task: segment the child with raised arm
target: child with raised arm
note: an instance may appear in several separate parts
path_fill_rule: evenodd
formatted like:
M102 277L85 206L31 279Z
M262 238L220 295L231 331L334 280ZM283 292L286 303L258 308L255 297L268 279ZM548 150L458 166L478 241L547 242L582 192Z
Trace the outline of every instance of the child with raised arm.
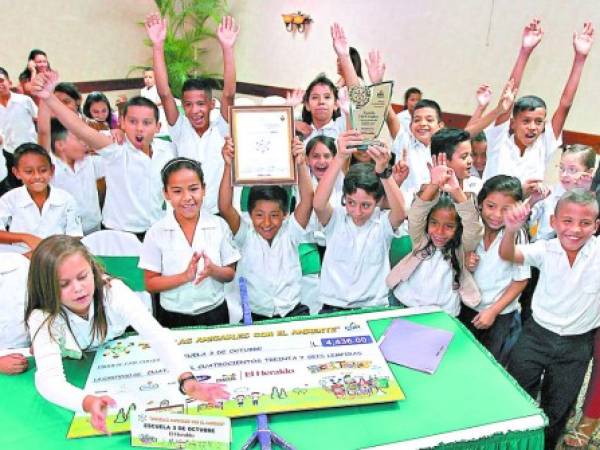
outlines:
M315 195L313 205L319 221L323 227L327 246L321 273L320 296L324 305L320 312L330 312L338 310L388 304L388 289L385 283L385 277L390 270L389 251L392 239L401 236L399 229L406 216L403 197L399 187L392 177L392 170L388 165L391 155L388 147L370 147L367 152L376 165L359 163L352 166L345 177L343 188L344 206L334 208L328 203L338 175L353 153L351 145L360 145L362 137L356 130L350 130L341 134L338 140L338 151L319 183ZM390 207L389 211L384 212L377 206L384 194Z
M217 213L218 188L223 170L223 161L219 154L223 145L224 137L228 132L227 126L229 107L233 105L236 87L234 48L239 29L232 17L224 17L217 31L217 37L223 53L224 75L224 82L221 100L221 117L214 123L210 124L210 113L215 104L209 81L197 78L190 78L184 84L182 90L182 103L185 115L180 114L169 86L163 46L166 36L167 22L157 14L150 14L146 20L146 29L153 46L154 72L158 91L170 130L171 137L177 149L177 155L194 159L202 163L203 171L206 177L206 190L203 207L211 213Z
M89 395L66 381L61 357L82 358L84 350L92 350L105 342L122 335L129 325L138 331L143 339L147 340L173 376L178 380L181 393L195 399L212 403L230 397L221 384L200 383L192 373L189 366L169 330L162 328L150 314L139 299L122 281L108 277L79 240L65 236L56 236L44 239L34 253L28 278L28 297L25 318L30 335L36 364L35 384L39 393L50 402L71 410L90 412L92 427L106 433L106 411L108 406L117 406L109 394L101 396Z
M0 243L11 244L17 244L27 250L34 250L43 238L57 234L68 234L74 236L83 236L82 227L78 209L75 199L67 192L50 184L54 169L50 156L44 148L35 143L26 143L19 146L14 153L14 164L13 171L16 177L23 182L23 186L10 190L0 198Z
M531 95L519 98L515 103L510 121L510 112L503 113L496 121L496 126L486 131L488 144L487 163L483 176L484 180L498 174L515 176L520 179L524 186L525 195L529 194L531 187L529 180L543 180L547 163L560 145L563 128L577 90L585 62L593 42L594 28L590 22L585 22L582 33L574 33L573 42L575 53L572 67L557 108L552 117L551 121L547 121L547 106L541 98ZM521 50L511 76L517 89L520 83L526 63L531 53L541 40L543 33L539 20L533 20L524 30ZM511 128L513 133L508 133Z
M302 270L300 265L298 244L311 240L307 227L312 211L313 191L302 142L296 137L293 142L293 152L298 174L298 186L300 194L300 200L293 213L289 216L287 192L280 186L251 186L248 203L249 221L241 217L232 204L233 192L231 176L234 150L231 138L227 137L223 149L224 169L219 194L219 208L221 216L226 220L234 235L234 241L239 248L242 256L237 268L237 274L246 278L253 320L261 320L277 317L305 315L309 313L308 307L300 303Z
M393 291L394 298L405 306L437 305L449 314L459 316L461 301L474 308L480 301L480 294L470 274L465 267L465 253L474 249L481 238L482 229L474 202L462 189L459 181L453 169L446 165L446 153L441 153L439 157L433 156L430 171L431 183L426 185L417 195L408 213L408 228L414 250L396 265L386 278L386 283Z
M53 71L38 76L33 82L33 93L41 98L55 116L69 131L88 145L97 150L105 165L106 195L103 211L103 225L107 228L135 233L141 239L149 227L164 216L162 186L160 179L160 172L165 163L173 158L174 152L171 144L161 139L153 139L159 128L157 107L153 102L142 97L132 97L125 105L121 122L126 138L122 144L114 143L111 137L100 133L86 125L77 114L63 104L52 92L57 80L57 74Z
M0 297L2 301L2 308L0 312L0 350L25 348L30 346L29 337L24 324L24 317L26 297L27 275L29 268L29 260L23 255L16 253L2 253L0 260ZM0 373L7 374L15 374L23 372L28 369L28 360L22 353L14 352L0 356Z
M201 209L205 191L204 176L200 162L191 159L179 157L167 162L161 173L165 197L173 208L164 217L152 226L145 237L138 267L143 268L146 288L149 292L160 293L160 302L157 317L162 325L170 328L174 327L225 324L229 322L228 308L225 299L224 283L232 280L235 274L235 264L241 256L233 244L230 230L222 218Z
M559 200L550 223L558 237L550 240L539 240L533 244L515 245L515 235L526 222L530 211L528 203L513 205L504 215L505 231L499 249L501 258L517 264L526 264L540 269L540 277L532 298L532 319L525 323L523 330L510 355L508 371L534 399L541 393L540 405L550 420L546 433L546 449L554 449L579 392L592 354L593 332L600 324L600 279L597 274L600 269L600 242L594 235L598 227L598 204L593 193L577 189L565 193Z

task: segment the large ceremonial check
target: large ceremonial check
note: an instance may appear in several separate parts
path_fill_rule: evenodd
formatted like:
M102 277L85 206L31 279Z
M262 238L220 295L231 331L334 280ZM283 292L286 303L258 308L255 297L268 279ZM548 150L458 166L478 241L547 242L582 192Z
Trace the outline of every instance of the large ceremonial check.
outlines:
M235 150L233 165L233 184L238 185L277 184L293 184L297 183L297 177L294 159L292 153L292 140L294 136L293 117L293 109L288 106L254 106L249 107L231 107L230 112L230 118L231 134Z
M390 402L404 399L403 393L390 371L368 326L366 319L354 316L337 317L230 328L177 330L172 332L197 378L210 382L224 383L231 396L229 400L212 406L186 397L179 392L175 374L169 373L149 345L137 336L111 341L97 351L85 388L86 393L94 395L111 395L117 402L117 408L108 410L107 427L112 433L130 431L129 418L133 411L174 412L195 415L238 417L269 413ZM69 438L89 436L101 434L92 428L87 413L76 413L68 433Z

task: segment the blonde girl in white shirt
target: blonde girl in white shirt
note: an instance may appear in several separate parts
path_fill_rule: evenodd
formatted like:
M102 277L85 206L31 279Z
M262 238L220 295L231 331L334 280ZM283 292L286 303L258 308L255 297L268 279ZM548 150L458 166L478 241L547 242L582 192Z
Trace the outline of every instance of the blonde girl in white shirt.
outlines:
M35 384L39 393L48 400L60 406L76 411L81 410L91 413L91 423L94 428L106 433L106 415L108 406L116 406L115 401L108 395L89 395L66 381L62 361L63 356L81 358L83 349L91 349L122 334L129 325L138 331L142 338L149 341L153 349L177 379L184 394L196 399L209 402L228 398L228 394L220 384L199 383L194 376L169 331L161 327L149 313L136 295L119 280L107 277L79 239L67 236L52 236L42 241L33 253L27 284L28 296L25 318L30 334L36 365Z
M168 327L223 324L230 322L225 295L224 283L231 281L235 275L235 266L240 257L238 250L234 247L232 234L226 222L222 218L201 209L206 191L201 163L195 160L181 157L170 160L161 171L165 197L172 207L165 217L153 225L145 236L139 265L143 270L147 291L160 294L160 304L158 318L162 325Z

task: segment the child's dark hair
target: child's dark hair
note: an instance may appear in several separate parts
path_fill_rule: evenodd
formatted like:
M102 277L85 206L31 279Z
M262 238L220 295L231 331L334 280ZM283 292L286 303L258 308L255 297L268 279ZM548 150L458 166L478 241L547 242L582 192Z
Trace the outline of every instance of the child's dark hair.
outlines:
M439 155L440 153L444 153L449 161L451 159L457 146L461 143L470 140L470 134L466 131L462 129L447 127L449 128L442 128L433 134L431 141L431 155Z
M25 313L25 324L28 329L28 320L34 310L40 310L47 314L47 317L38 330L28 330L32 336L32 342L40 328L46 325L52 339L58 341L60 336L52 336L52 325L58 317L62 317L70 331L70 322L61 301L60 287L58 277L58 268L66 258L75 254L81 254L91 266L95 287L93 297L94 315L91 334L92 342L97 338L101 343L106 337L108 325L104 303L104 288L107 283L104 272L78 238L65 235L54 235L41 241L32 254L27 284L27 303Z
M154 71L153 67L149 66L147 66L143 68L142 72Z
M506 175L497 175L488 179L483 185L477 196L478 205L481 206L486 198L491 194L497 192L510 196L516 201L523 201L523 192L521 183L518 178Z
M195 78L189 78L183 83L182 90L182 96L186 91L197 90L205 92L208 100L212 99L212 85L210 81L202 78L193 77Z
M62 82L57 84L55 88L54 92L60 92L68 96L74 100L78 104L78 109L81 102L82 98L81 94L75 85L71 83L67 82Z
M0 67L0 75L2 75L7 79L8 79L9 81L10 77L6 69L2 67Z
M319 143L323 144L329 149L334 157L337 153L337 148L335 143L335 139L331 137L323 135L317 135L310 140L306 145L306 156L308 157L315 146Z
M28 61L33 60L36 56L41 55L47 57L47 53L40 49L32 49L29 54L28 59Z
M363 190L368 194L373 195L377 203L384 195L384 189L380 179L375 174L374 165L369 163L356 163L350 167L347 174L344 179L343 186L343 192L344 196L355 193L359 188ZM341 201L345 204L345 198Z
M50 156L46 150L40 145L35 143L28 142L20 145L16 148L13 155L14 159L14 166L18 167L20 161L25 155L29 154L33 154L38 155L42 157L47 161L50 166L52 163Z
M453 289L457 291L460 285L461 268L457 254L457 251L460 246L462 241L463 227L461 219L457 212L453 201L447 193L442 193L438 201L428 213L426 223L426 227L428 227L432 214L436 211L443 209L448 209L454 211L457 224L454 236L446 244L442 249L440 249L444 259L450 262L451 267L453 274ZM423 248L414 250L414 255L418 254L424 259L432 257L436 249L430 236L427 234L428 238L427 242Z
M513 107L513 117L515 117L520 113L526 111L533 111L538 108L542 108L547 110L546 103L539 96L529 95L518 98Z
M248 198L248 212L251 213L254 209L258 201L263 200L276 202L286 215L289 211L288 207L289 201L288 193L283 187L276 185L260 185L256 186L251 186Z
M409 87L404 93L404 106L405 108L411 95L415 94L422 95L422 93L420 89L416 87Z
M586 145L578 144L573 144L571 145L567 145L563 151L562 156L567 155L577 155L580 161L588 171L596 166L596 153L592 147Z
M161 178L163 185L164 189L166 192L170 176L174 173L182 169L188 169L193 171L197 174L201 184L204 188L205 185L204 178L201 162L188 158L182 157L178 157L172 159L165 164L161 170Z
M420 99L416 104L414 108L414 111L416 111L423 108L431 108L435 111L437 116L438 122L442 121L442 111L440 106L436 101L428 99Z
M159 120L159 112L158 108L154 102L144 97L140 96L134 96L127 100L127 101L123 107L123 111L122 116L126 118L129 107L136 106L141 106L150 108L153 112L154 117L157 123Z
M326 86L330 88L333 94L335 102L338 100L338 90L334 83L328 78L323 74L319 74L308 86L304 94L303 98L302 121L312 125L312 121L313 123L312 113L306 109L306 103L308 103L312 89L317 85L321 84ZM332 120L334 120L341 116L340 109L336 107L333 112Z
M51 118L51 147L52 151L56 151L55 150L56 141L61 141L65 140L68 136L69 132L66 127L64 127L60 121L55 118Z
M18 78L21 83L30 81L31 79L31 73L28 68L26 69L25 69L20 73Z
M487 138L485 134L485 132L481 131L476 135L471 138L471 142L472 144L478 142L487 142Z
M109 101L105 94L99 91L95 91L88 94L84 103L83 108L83 112L86 117L93 119L91 114L90 109L93 103L102 102L106 104L108 111L106 122L110 125L112 114L113 112Z
M349 47L349 55L353 66L358 77L362 79L363 78L362 71L362 67L361 58L359 53L357 49L353 47Z

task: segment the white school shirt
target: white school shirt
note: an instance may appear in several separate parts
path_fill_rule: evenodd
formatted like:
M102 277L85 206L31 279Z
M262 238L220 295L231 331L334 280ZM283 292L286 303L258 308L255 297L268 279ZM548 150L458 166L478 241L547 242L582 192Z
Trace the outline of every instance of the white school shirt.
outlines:
M321 246L325 246L326 244L323 228L319 222L316 214L313 209L307 227L307 231L309 231L312 236L309 241L310 242L315 243ZM341 171L337 176L331 195L329 199L329 203L332 208L334 208L342 205L344 175ZM311 179L313 187L313 191L316 192L318 181L312 174ZM297 198L300 199L299 192Z
M540 269L540 277L532 299L532 317L541 326L561 336L582 334L600 326L600 249L600 242L597 237L592 236L579 251L572 267L569 264L567 255L557 238L549 240L539 240L532 244L516 246L524 254L524 263Z
M37 107L30 97L22 94L11 93L6 107L0 104L0 132L3 136L4 140L3 146L6 151L12 154L17 147L23 143L28 142L37 143L37 135L33 119L37 117Z
M438 306L449 314L456 317L460 311L460 297L458 291L453 289L453 281L454 277L451 267L450 261L444 259L441 251L435 248L431 257L424 259L406 281L400 283L394 290L394 296L405 305L410 307L427 306L433 305Z
M145 86L140 90L140 96L146 98L150 100L157 105L161 103L161 100L157 90L156 85L153 86L149 88Z
M237 275L245 277L247 281L250 309L254 313L270 317L277 315L284 316L297 306L301 299L301 284L302 272L299 259L298 244L309 241L310 233L299 225L292 213L282 224L279 230L273 239L271 245L255 230L251 222L241 219L239 230L234 237L235 244L239 247L242 257L237 267Z
M412 117L408 109L405 109L396 115L401 124L403 130L407 132L410 130L410 126L412 118Z
M203 212L196 226L191 247L173 213L169 213L149 229L145 237L140 256L139 267L148 270L159 273L165 276L179 274L186 270L194 252L200 253L204 251L216 266L226 266L240 260L240 254L233 244L231 232L226 222L220 217ZM160 303L164 309L182 314L190 314L197 315L211 310L220 305L225 299L224 284L208 276L198 286L190 282L172 289L160 293ZM199 263L198 273L202 272L203 264L202 258Z
M535 204L532 210L529 221L530 227L534 226L537 224L535 236L532 236L531 242L534 242L540 239L548 240L556 237L556 233L550 224L550 218L553 214L557 203L560 198L565 192L564 187L559 183L551 187L551 192L547 198Z
M100 224L102 219L97 186L97 180L105 176L104 166L100 157L95 155L90 156L86 155L82 160L75 161L73 169L67 164L59 158L52 154L51 156L55 167L54 175L52 181L52 185L60 188L70 193L76 200L80 216L82 221L83 233L87 234L100 229Z
M485 130L488 145L486 166L482 177L484 181L498 174L508 175L517 177L522 183L528 179L544 179L546 165L562 142L562 135L556 138L550 121L545 122L545 131L529 146L525 150L523 157L514 139L514 134L509 134L509 120L499 125Z
M317 129L311 122L310 126L312 131L306 138L304 138L304 142L308 143L313 137L320 136L325 136L337 139L340 134L346 130L346 117L342 114L341 116L334 120L333 119L321 128Z
M199 136L186 116L180 113L176 123L170 127L170 133L177 150L177 156L193 159L201 163L206 188L202 208L207 211L214 214L218 213L218 193L221 180L223 175L224 163L221 153L224 142L224 138L228 133L228 125L221 115L213 122L203 135Z
M0 182L1 182L5 179L8 174L5 157L4 158L4 154L0 149Z
M72 334L63 318L59 315L51 327L52 335L48 332L48 328L44 322L48 314L40 310L33 310L28 322L33 340L33 346L36 365L35 382L38 392L49 401L70 410L81 411L83 400L87 393L67 382L62 363L62 356L81 356L81 349L98 346L97 338L92 344L90 337L95 309L91 306L88 320L74 314L65 308L66 315ZM159 357L164 365L175 378L186 372L191 371L175 341L174 337L169 330L161 327L146 309L135 293L117 279L112 279L106 288L104 304L108 326L106 342L123 334L127 326L131 325L143 339L149 341L152 349Z
M392 151L396 156L396 162L402 158L403 150L407 149L407 162L409 169L409 173L407 179L402 183L401 190L408 192L418 192L423 184L429 183L430 179L430 173L427 164L432 162L430 147L425 145L416 139L413 134L409 131L400 130L396 136L392 145Z
M0 349L22 348L29 346L29 337L24 325L24 319L26 300L26 291L29 266L29 260L20 254L16 253L2 253L0 260L0 298L2 305L0 316Z
M385 283L385 278L390 271L389 252L392 239L407 234L402 226L394 230L389 221L389 213L376 208L372 215L363 226L356 226L343 206L334 209L328 224L324 228L327 245L321 272L320 297L324 304L346 308L355 308L388 304L388 289Z
M161 139L154 139L151 144L152 150L151 158L142 151L137 149L125 137L125 142L121 144L113 143L97 151L102 158L105 167L106 195L103 211L103 224L109 229L139 233L147 231L153 223L157 222L164 214L163 206L164 202L162 182L160 172L164 165L175 156L174 149L170 143Z
M474 176L470 176L463 180L463 192L467 193L468 192L474 194L475 198L476 198L483 185L483 182L481 178Z
M57 187L49 185L49 194L40 211L27 190L26 186L15 188L4 194L0 199L0 229L16 233L28 233L43 238L53 235L60 235L83 236L82 226L76 201L69 193Z
M481 294L481 303L472 309L479 311L483 311L493 305L513 281L521 281L531 278L530 267L526 265L518 265L501 259L499 255L499 249L504 230L501 230L497 235L487 251L485 250L483 240L479 244L476 250L479 260L477 267L473 275ZM518 300L520 296L517 296L513 302L507 306L500 314L507 314L513 312L519 308Z
M482 178L482 174L480 174L476 168L472 165L469 170L469 172L472 177L476 177L481 179Z

